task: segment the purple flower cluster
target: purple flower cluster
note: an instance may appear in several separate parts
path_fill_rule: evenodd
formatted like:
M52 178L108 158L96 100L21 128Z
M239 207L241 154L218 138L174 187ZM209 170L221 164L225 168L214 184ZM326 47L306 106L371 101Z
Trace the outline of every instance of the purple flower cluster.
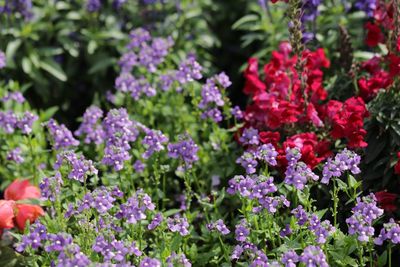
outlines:
M337 154L334 159L330 158L328 160L325 164L323 169L321 183L328 184L332 177L340 177L344 172L349 171L353 174L358 174L361 172L358 166L362 158L354 152L346 149L344 150Z
M12 161L16 163L22 163L24 162L24 158L21 155L21 148L17 147L17 148L10 150L7 154L6 158L8 161Z
M259 143L260 143L258 130L251 127L249 127L244 130L239 140L243 145L259 145Z
M300 257L300 262L304 263L306 267L307 266L312 266L327 267L329 266L327 262L326 256L323 251L320 247L310 245L306 247Z
M113 109L109 111L106 117L103 122L103 127L105 134L106 144L103 158L102 163L113 167L116 171L120 171L123 168L124 162L130 159L129 150L131 149L130 142L134 142L136 140L139 133L134 122L130 120L127 111L123 108L118 109Z
M375 0L357 0L354 5L358 10L364 11L367 15L369 17L373 17L375 9L377 8L377 1Z
M178 254L174 252L166 259L167 267L173 267L177 266L186 267L191 267L192 265L188 259L186 258L185 254Z
M258 163L254 154L254 153L246 151L245 151L242 156L237 159L236 162L236 163L241 165L244 169L245 168L247 174L252 174L256 172L256 168L258 164Z
M32 1L30 0L9 0L5 1L3 6L0 6L0 13L5 13L9 14L14 13L14 14L18 13L22 15L26 20L29 20L32 16Z
M0 101L5 102L10 101L14 101L21 104L25 102L25 99L22 93L18 91L14 92L8 92L5 96L0 99ZM1 60L1 54L0 56L0 62ZM1 67L1 62L0 64L0 69Z
M382 245L385 240L389 241L393 244L399 244L400 242L400 225L393 220L393 218L391 218L389 222L384 224L382 228L378 237L374 239L374 243L378 245Z
M158 260L153 258L145 257L140 263L139 267L161 267L161 262Z
M4 68L6 65L6 57L4 53L4 51L3 53L0 49L0 69ZM1 11L1 7L0 9Z
M112 236L107 239L102 235L101 235L96 238L95 242L92 247L93 251L100 253L103 257L105 263L110 263L114 262L121 263L126 263L126 256L134 255L138 257L142 255L142 253L136 245L136 241L129 244L125 244L124 242L117 240Z
M43 244L47 239L47 231L46 227L39 222L35 222L32 226L31 224L30 230L27 234L22 236L22 240L17 244L16 245L16 251L21 252L25 251L29 247L35 250L36 250L44 245Z
M305 186L308 181L311 180L317 181L320 178L315 174L312 171L304 162L299 162L301 154L298 148L289 149L289 147L286 151L286 158L288 162L288 166L285 172L285 178L284 182L287 184L292 185L296 188L300 190L304 189Z
M207 224L207 229L210 231L215 230L222 234L222 235L226 235L230 233L230 230L227 228L222 219L218 219L217 221Z
M168 156L172 158L178 158L183 160L186 168L191 168L192 164L199 159L197 154L198 150L198 146L197 145L190 136L186 135L180 137L180 141L177 143L172 143L168 144Z
M317 215L313 214L309 215L303 208L300 204L299 206L291 211L291 212L297 220L298 225L300 226L307 225L307 227L316 237L316 242L320 244L322 244L326 243L328 236L329 236L334 233L336 229L332 226L329 220L321 221Z
M98 175L98 170L94 166L92 160L86 160L83 155L78 155L72 151L65 151L57 155L57 160L53 167L57 170L60 168L65 160L71 169L67 178L76 180L83 183L88 175Z
M59 149L67 148L73 146L77 146L79 145L79 141L75 139L70 131L71 130L68 130L66 126L62 124L60 126L54 119L50 119L47 123L47 127L49 131L53 141L53 147L58 150Z
M48 242L49 240L49 244L45 247L45 251L48 252L59 251L57 252L63 251L65 247L72 244L72 236L68 234L64 233L59 233L57 234L48 234L47 239Z
M144 67L150 72L154 72L157 70L157 66L163 62L168 54L170 49L174 43L172 38L153 38L150 33L146 30L142 28L138 28L130 31L130 36L131 40L127 47L130 51L123 55L120 60L120 64L123 72L130 72L133 66L139 65Z
M202 69L202 67L196 60L194 56L188 56L179 66L178 70L176 72L176 78L178 82L182 85L187 84L185 83L191 82L195 80L199 80L203 77L201 73Z
M151 230L153 230L161 224L163 220L163 216L162 213L157 213L153 218L149 225L148 224L148 229Z
M231 258L233 260L237 260L241 258L243 254L245 254L243 257L247 256L251 263L248 265L251 267L262 267L273 266L268 263L268 259L264 252L263 251L258 249L254 244L246 242L244 242L240 244L235 246L234 250L232 251Z
M296 267L296 263L298 262L300 258L297 253L293 250L289 250L282 255L282 259L281 260L285 267Z
M200 109L204 110L202 117L203 119L210 118L216 122L222 121L222 114L218 107L224 106L224 101L220 88L225 89L231 85L229 77L223 72L209 79L207 79L206 84L203 85L201 93L201 100L198 106Z
M189 224L186 218L185 217L181 217L179 214L175 214L173 217L169 217L167 220L167 225L169 230L173 232L178 232L181 236L185 236L189 234L188 228L189 226Z
M244 116L243 112L240 108L239 106L233 106L235 107L231 108L231 113L237 121L238 120L242 120Z
M64 251L61 251L58 257L58 264L52 264L56 267L74 266L75 267L86 267L91 265L92 263L88 257L82 252L81 253L80 248L77 244L72 244L64 249Z
M248 226L245 220L241 220L235 227L235 239L240 242L245 242L247 237L250 235L250 231Z
M83 116L83 120L79 128L75 132L75 136L80 136L84 135L85 137L84 142L88 144L93 142L97 145L101 144L104 141L105 135L103 128L101 124L101 120L103 116L103 111L99 108L95 106L90 106L85 112Z
M149 83L145 77L142 77L136 78L129 73L125 72L123 72L116 78L115 82L115 86L118 91L125 93L130 93L131 97L136 100L139 100L143 94L147 96L147 97L151 97L156 95L156 89Z
M15 129L20 129L23 134L30 134L32 131L32 127L33 123L39 118L37 116L27 111L22 115L24 116L19 116L12 112L13 111L8 111L6 112L0 112L0 128L2 128L3 129L5 133L9 134L14 133Z
M160 131L158 130L144 129L146 136L143 138L142 143L145 146L146 150L142 155L143 158L146 159L150 158L151 156L154 152L158 152L164 150L165 148L163 144L168 142L168 138Z
M347 223L349 227L348 231L350 235L357 235L358 240L362 242L368 242L370 238L374 235L374 228L372 227L373 221L380 217L383 213L383 209L378 208L375 196L371 193L370 195L361 198L357 198L357 202L355 207L353 207L352 212L353 212L352 216L346 219L346 223Z
M151 211L155 209L155 205L153 204L151 199L148 194L144 193L142 189L138 189L132 197L128 198L127 203L120 205L120 211L115 216L119 219L125 218L128 224L135 224L139 221L143 220L147 218L146 211Z
M39 187L41 192L41 196L43 200L49 200L53 203L55 201L56 197L60 192L63 181L61 175L61 173L57 171L54 176L50 177L47 177L43 178L39 185Z

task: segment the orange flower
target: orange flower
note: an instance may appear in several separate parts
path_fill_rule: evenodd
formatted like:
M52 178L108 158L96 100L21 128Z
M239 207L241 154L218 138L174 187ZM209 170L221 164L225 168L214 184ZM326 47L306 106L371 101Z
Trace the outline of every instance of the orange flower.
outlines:
M14 223L13 218L14 220L14 214L15 202L13 201L0 200L0 229L9 229L14 227Z
M4 193L4 196L6 200L13 200L18 201L16 200L31 199L36 199L40 197L40 190L36 187L30 184L28 180L21 180L17 179L11 183L7 188Z
M25 228L25 224L28 220L29 221L31 225L38 217L44 215L44 211L43 210L40 206L36 205L26 204L17 204L16 224L19 229L22 230Z

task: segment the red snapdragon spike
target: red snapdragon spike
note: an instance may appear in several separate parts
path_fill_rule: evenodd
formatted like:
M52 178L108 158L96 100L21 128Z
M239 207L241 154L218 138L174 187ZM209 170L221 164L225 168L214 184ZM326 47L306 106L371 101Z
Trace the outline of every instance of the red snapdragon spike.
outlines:
M400 75L400 56L398 56L394 54L390 54L387 56L389 63L389 73L391 77L395 77Z
M380 71L376 72L373 76L368 79L366 78L362 78L358 80L358 84L360 92L360 96L362 97L364 101L369 101L373 99L377 94L380 89L384 89L389 87L392 84L393 80L387 71Z
M17 227L22 231L25 227L26 222L29 221L31 225L39 216L43 216L44 215L44 211L43 210L40 206L36 205L24 204L16 204L17 208L16 221Z
M393 212L397 210L397 206L395 202L398 196L397 194L389 193L385 191L375 192L375 196L380 207L384 209L387 212Z
M384 35L381 31L381 29L377 25L370 22L368 22L365 24L365 28L366 28L368 32L366 37L365 42L368 46L373 47L377 46L380 43L384 43L385 39Z
M245 87L244 89L244 93L252 95L265 91L266 86L265 85L259 78L258 69L258 62L256 58L250 58L249 60L247 69L245 71L244 75L246 79Z
M11 183L7 188L4 193L4 196L6 200L13 200L18 201L16 200L31 199L36 199L40 197L40 190L36 187L30 184L28 180L21 180L17 179Z
M265 144L269 143L273 144L277 149L278 141L279 143L281 137L279 132L267 131L263 131L259 133L259 137L261 142Z
M14 215L15 203L14 201L4 200L0 200L0 230L3 229L10 229L14 227Z

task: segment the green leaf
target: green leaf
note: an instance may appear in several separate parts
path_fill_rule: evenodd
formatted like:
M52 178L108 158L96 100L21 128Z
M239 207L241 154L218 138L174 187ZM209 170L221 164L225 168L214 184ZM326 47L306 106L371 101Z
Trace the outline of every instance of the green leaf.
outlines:
M164 217L168 217L175 214L179 213L181 210L179 209L171 209L165 212L164 213Z
M259 20L259 17L257 15L251 14L243 17L237 21L232 25L232 29L240 29L243 25L248 23L251 22L255 22Z
M336 181L338 185L339 189L343 190L343 191L347 190L347 186L348 187L346 183L339 179L336 180Z
M60 66L53 61L47 60L45 61L41 61L40 63L40 67L56 78L63 82L67 81L67 77L65 73L60 67Z
M114 58L106 58L108 59L104 59L100 60L96 63L89 69L88 74L93 74L102 70L106 69L108 67L113 65L116 61Z
M5 246L1 246L0 249L0 266L5 267L7 267L22 266L18 263L19 261L18 253L17 255L14 250L10 248Z
M386 249L378 258L378 262L377 262L379 267L384 266L386 266L388 253L387 253Z
M7 46L6 51L5 50L6 57L8 64L12 64L15 53L17 51L20 46L22 42L20 39L16 39L16 40L9 42Z
M180 244L182 240L182 237L178 234L176 234L171 243L171 251L178 251Z
M22 67L23 71L27 74L30 74L32 70L32 66L31 62L28 58L24 57L22 60Z

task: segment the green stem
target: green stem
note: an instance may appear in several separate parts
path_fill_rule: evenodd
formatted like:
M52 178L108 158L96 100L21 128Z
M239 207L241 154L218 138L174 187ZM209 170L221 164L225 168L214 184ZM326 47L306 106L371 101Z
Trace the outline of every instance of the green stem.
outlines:
M392 265L392 248L390 244L389 246L389 254L388 252L389 256L389 265L387 266L391 267Z
M337 180L333 179L333 211L334 223L334 227L337 228L337 211L339 198L338 197L338 190L336 185L336 181Z

